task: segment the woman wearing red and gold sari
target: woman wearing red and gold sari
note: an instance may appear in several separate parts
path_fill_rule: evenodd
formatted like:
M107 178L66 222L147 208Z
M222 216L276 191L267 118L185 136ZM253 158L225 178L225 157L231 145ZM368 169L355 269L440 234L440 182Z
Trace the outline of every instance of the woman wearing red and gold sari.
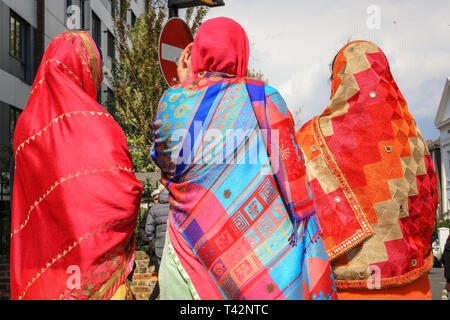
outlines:
M331 101L323 113L305 124L296 136L305 156L308 178L318 216L322 227L325 246L332 265L340 299L431 299L427 270L431 267L433 258L430 248L430 241L437 203L436 178L431 157L422 136L390 71L388 60L379 47L367 41L354 41L342 48L334 60Z
M134 261L134 233L141 196L142 186L134 175L131 157L121 128L105 110L95 101L102 78L100 55L93 41L86 32L64 32L52 41L45 53L34 83L28 103L18 122L14 137L15 172L11 232L11 299L122 299L129 293L124 286L125 280L132 269Z
M187 75L179 85L171 87L161 99L155 124L155 142L152 148L152 158L161 169L163 182L170 193L170 207L167 236L159 276L162 299L243 300L269 300L336 299L336 292L331 270L321 236L321 231L308 190L303 161L295 138L294 123L284 100L277 90L258 80L246 77L249 57L249 42L245 30L234 20L222 16L204 22L198 30L193 45L186 48L180 59L180 74Z

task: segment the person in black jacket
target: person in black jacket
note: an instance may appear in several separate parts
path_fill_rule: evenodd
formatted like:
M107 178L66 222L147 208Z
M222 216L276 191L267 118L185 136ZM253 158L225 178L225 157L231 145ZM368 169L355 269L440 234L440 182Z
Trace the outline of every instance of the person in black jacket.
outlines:
M150 209L147 209L139 223L138 231L137 236L136 243L140 245L149 245L149 235L147 234L145 230L148 214ZM157 203L158 203L159 192L161 192L157 189L151 193L153 205ZM150 256L151 256L151 249L150 246L146 253Z
M162 255L165 242L166 234L167 222L170 208L169 199L169 193L165 188L160 191L158 203L154 204L150 209L147 218L146 226L145 231L149 236L149 243L150 249L153 249L156 255L155 268L155 272L159 272L159 266L161 262ZM154 301L159 294L159 283L157 283L149 299Z
M166 189L162 189L164 190L160 191L158 203L154 204L150 209L148 214L145 228L145 232L148 234L150 247L154 248L157 257L158 267L160 263L165 242L165 238L167 225L168 216L170 208L169 199L169 193Z
M446 300L448 299L448 293L450 290L450 234L447 239L441 259L444 265L444 278L445 276L447 282L445 288L442 293L442 298Z

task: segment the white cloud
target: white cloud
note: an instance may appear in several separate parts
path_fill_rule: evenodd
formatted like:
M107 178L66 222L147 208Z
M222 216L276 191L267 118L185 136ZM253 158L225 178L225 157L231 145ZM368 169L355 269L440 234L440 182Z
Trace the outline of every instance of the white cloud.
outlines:
M438 133L433 124L444 82L450 74L450 2L446 0L419 0L375 1L329 0L307 1L281 0L274 1L264 0L225 0L226 6L211 9L207 17L226 16L237 20L247 31L251 44L250 65L263 73L270 83L281 92L293 113L302 105L301 122L303 123L324 110L329 100L330 84L328 80L330 75L329 64L339 49L349 40L363 39L372 41L381 47L389 59L392 72L400 89L407 100L411 112L417 121L425 138L438 138ZM366 23L369 16L366 9L371 5L377 5L381 10L381 28L377 30L369 30Z

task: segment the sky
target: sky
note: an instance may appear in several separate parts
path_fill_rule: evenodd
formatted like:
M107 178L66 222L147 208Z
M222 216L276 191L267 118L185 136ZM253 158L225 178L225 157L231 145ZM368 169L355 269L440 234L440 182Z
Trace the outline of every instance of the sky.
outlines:
M297 129L308 120L322 112L329 102L330 90L330 64L336 54L348 41L359 40L367 40L375 43L384 51L390 63L392 74L407 102L411 113L416 120L424 138L434 140L439 137L439 131L434 127L434 122L446 79L450 74L450 0L387 0L383 1L349 0L317 0L313 1L299 0L224 0L225 6L210 9L206 19L221 16L232 18L241 24L247 32L250 43L250 67L263 73L269 84L280 91L297 123Z

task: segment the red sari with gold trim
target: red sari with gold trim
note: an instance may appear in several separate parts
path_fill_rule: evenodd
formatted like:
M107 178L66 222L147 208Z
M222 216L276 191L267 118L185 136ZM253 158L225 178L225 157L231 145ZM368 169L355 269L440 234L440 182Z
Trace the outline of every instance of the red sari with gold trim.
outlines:
M142 186L133 173L133 166L126 140L120 127L106 111L95 101L101 80L101 65L100 56L94 42L86 32L64 32L52 41L46 51L34 82L28 104L19 119L14 136L15 169L11 231L11 299L109 299L123 283L132 269L134 260L134 234L141 197Z

